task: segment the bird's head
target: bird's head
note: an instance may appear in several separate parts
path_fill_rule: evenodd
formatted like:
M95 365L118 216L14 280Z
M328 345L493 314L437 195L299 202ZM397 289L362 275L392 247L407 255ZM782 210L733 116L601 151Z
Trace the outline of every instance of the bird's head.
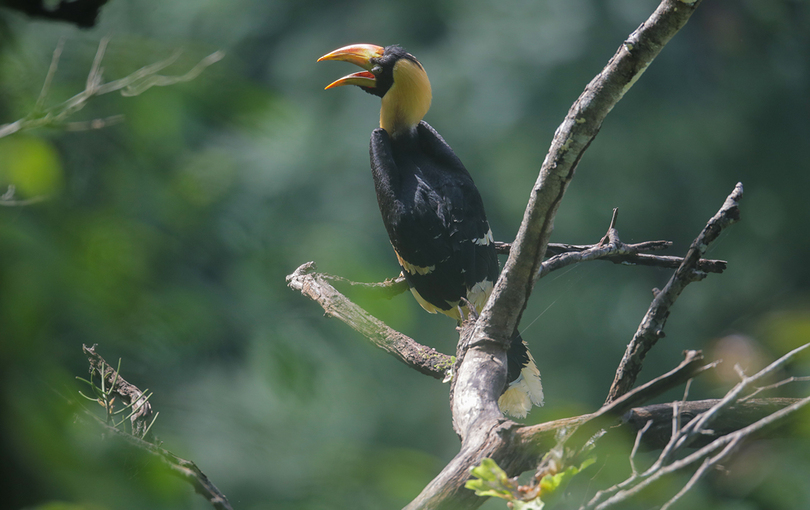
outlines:
M366 69L338 79L325 88L328 89L344 85L355 85L370 93L382 98L380 117L380 126L394 138L413 131L429 109L432 97L430 84L424 69L417 59L397 45L383 47L367 44L357 44L340 48L322 57L317 61L330 60L347 61Z

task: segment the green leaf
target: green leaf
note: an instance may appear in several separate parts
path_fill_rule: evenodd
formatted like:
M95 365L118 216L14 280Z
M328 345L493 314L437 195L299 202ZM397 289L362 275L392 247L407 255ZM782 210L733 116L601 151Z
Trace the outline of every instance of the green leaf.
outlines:
M563 471L560 472L553 475L545 475L540 482L541 489L540 494L548 500L548 496L552 495L554 492L565 488L570 481L572 477L595 462L595 458L588 458L579 467L575 466L571 466Z
M515 500L517 501L512 502L512 510L542 510L546 504L538 497L528 501Z
M517 488L514 481L510 480L506 473L499 467L495 461L489 458L485 458L476 466L471 469L471 475L478 479L466 481L465 487L475 491L476 495L484 497L492 496L501 498L511 502L517 500L516 493Z

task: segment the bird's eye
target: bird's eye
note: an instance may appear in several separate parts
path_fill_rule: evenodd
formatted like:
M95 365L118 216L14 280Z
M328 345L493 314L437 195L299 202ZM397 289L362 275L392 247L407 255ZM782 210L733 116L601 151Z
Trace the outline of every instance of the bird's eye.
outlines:
M378 75L382 73L384 71L383 70L382 66L378 65L375 65L371 70L371 71L374 75Z

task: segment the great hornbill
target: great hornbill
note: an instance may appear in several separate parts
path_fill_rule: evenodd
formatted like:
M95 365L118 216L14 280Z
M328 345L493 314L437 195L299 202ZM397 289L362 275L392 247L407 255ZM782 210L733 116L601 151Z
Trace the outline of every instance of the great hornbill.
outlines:
M467 306L462 297L480 313L500 272L492 234L480 195L470 175L452 149L432 127L422 120L431 105L431 88L426 72L418 60L399 46L384 47L359 43L338 49L318 59L346 61L366 69L342 78L328 85L326 89L344 85L354 85L381 98L380 127L372 132L370 146L371 165L380 211L403 274L419 304L430 313L440 312L459 321L463 319ZM543 405L543 395L539 372L525 343L515 331L507 355L507 379L510 384L499 400L501 411L524 418L533 405Z

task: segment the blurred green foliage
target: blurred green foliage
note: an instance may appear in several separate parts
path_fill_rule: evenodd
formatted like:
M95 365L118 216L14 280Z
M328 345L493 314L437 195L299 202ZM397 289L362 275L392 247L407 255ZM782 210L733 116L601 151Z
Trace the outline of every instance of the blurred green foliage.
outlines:
M379 101L351 88L323 92L324 85L351 70L336 63L315 64L318 56L350 42L399 43L420 58L432 80L435 101L427 119L455 149L479 184L497 240L511 240L554 130L573 101L630 32L653 11L656 1L548 0L353 2L111 0L95 28L85 31L0 10L0 123L15 121L33 111L55 47L64 38L64 50L45 106L57 104L82 90L100 38L113 36L103 62L105 79L117 80L182 48L183 56L163 73L184 74L204 56L221 49L228 55L193 81L127 98L112 94L92 100L71 122L124 115L124 122L99 130L38 129L0 139L0 194L14 184L18 198L49 197L33 206L0 208L0 477L6 485L4 507L51 509L208 508L208 504L155 460L75 422L77 376L87 372L80 345L96 343L107 360L122 359L126 379L154 391L153 406L162 413L152 430L170 451L196 462L239 509L395 508L408 502L458 450L447 403L447 387L407 369L285 286L284 276L311 259L321 270L364 282L396 276L397 266L379 217L368 167L367 137L376 125ZM579 167L556 221L554 242L592 243L605 234L612 207L620 207L619 230L624 241L673 239L673 254L682 253L739 180L744 183L743 218L712 247L708 256L730 261L727 272L689 287L673 310L665 338L648 356L642 378L650 378L677 364L685 347L736 355L744 368L759 366L810 339L808 196L810 176L806 144L810 136L810 6L800 0L706 2L608 118ZM621 354L649 303L651 288L665 284L669 271L590 263L541 280L521 325L543 375L548 404L528 417L530 423L592 410L602 402ZM758 442L746 448L724 474L717 474L690 494L684 508L783 509L810 507L807 421L794 427L799 438ZM407 294L389 301L360 301L387 324L450 354L457 338L451 320L425 314ZM583 474L582 491L625 476L630 438L622 438L607 461ZM720 395L735 381L717 378L693 385L694 398ZM790 373L808 374L807 356L794 363ZM785 387L785 394L806 394L806 385Z

